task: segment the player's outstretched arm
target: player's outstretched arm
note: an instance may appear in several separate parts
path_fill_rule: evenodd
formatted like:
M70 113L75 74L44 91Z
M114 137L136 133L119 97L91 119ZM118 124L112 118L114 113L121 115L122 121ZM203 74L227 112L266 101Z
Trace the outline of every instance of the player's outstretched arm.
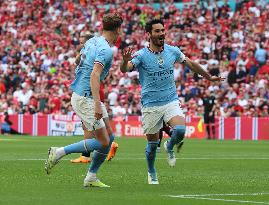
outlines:
M80 38L80 45L78 47L77 52L78 50L78 55L76 56L75 63L76 66L79 65L81 58L81 54L79 53L81 49L82 49L84 45L87 41L88 40L94 37L95 36L91 33L85 33L87 34L82 34L84 35L80 37L82 37L82 41Z
M128 49L123 50L122 55L122 62L120 68L121 72L123 72L124 73L129 71L133 69L133 64L129 61L131 61L132 57L133 50L130 48L126 48Z
M207 80L212 81L223 81L225 78L220 77L216 76L212 76L202 68L199 64L195 62L190 60L190 59L186 57L185 60L184 64L186 65L194 72L201 75L207 79Z
M81 55L79 54L76 56L75 63L76 66L79 65L81 59Z

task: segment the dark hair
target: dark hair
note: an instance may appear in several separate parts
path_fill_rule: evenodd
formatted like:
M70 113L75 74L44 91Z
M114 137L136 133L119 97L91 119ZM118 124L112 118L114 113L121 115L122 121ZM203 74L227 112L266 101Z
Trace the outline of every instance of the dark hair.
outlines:
M89 40L91 38L95 36L92 34L86 34L82 36L85 40Z
M85 42L86 41L90 39L90 38L94 37L94 36L93 32L89 32L87 31L85 32L84 32L80 34L80 38L83 38Z
M122 17L118 14L117 13L111 14L112 13L104 15L103 20L102 18L103 30L110 31L114 31L119 28L120 28L122 23L123 23L123 21Z
M162 19L151 19L153 20L148 21L145 26L146 33L147 32L149 32L149 34L152 30L152 26L155 24L162 24L164 27L164 21L163 23Z

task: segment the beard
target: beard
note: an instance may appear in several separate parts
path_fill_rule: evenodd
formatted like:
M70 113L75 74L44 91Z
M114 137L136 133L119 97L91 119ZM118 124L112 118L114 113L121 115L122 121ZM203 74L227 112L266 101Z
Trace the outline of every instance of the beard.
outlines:
M164 42L165 38L163 37L155 37L151 38L152 43L156 46L159 47L163 47L164 46Z

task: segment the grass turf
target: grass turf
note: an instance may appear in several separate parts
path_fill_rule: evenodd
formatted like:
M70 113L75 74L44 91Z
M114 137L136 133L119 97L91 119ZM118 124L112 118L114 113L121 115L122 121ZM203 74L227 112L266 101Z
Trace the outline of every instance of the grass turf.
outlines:
M0 136L0 205L6 205L53 204L57 205L90 204L114 205L151 204L157 205L170 204L197 205L250 204L269 204L269 141L214 141L187 139L180 154L175 168L168 167L164 150L157 154L156 164L160 185L148 185L146 163L144 157L145 139L125 138L115 139L119 144L117 155L111 162L105 162L98 174L99 178L105 183L112 187L104 189L96 188L82 188L83 181L88 165L84 164L73 164L68 160L80 155L75 154L65 157L52 171L51 175L46 175L44 168L44 162L47 156L47 151L50 146L63 146L81 140L81 137L41 137L19 136ZM178 197L171 197L167 195L172 195ZM202 194L210 194L205 196Z

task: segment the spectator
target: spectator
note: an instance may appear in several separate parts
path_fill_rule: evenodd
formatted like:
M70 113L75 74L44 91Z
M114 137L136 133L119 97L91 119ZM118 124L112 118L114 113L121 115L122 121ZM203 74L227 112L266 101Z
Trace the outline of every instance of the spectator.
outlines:
M4 113L1 120L1 134L21 134L19 133L12 128L12 123L9 119L9 114L6 112L4 112Z
M227 83L228 81L229 86L231 86L236 83L236 70L233 65L232 63L230 66L229 64L229 70L227 78Z
M267 55L267 51L264 49L262 44L260 44L259 48L256 49L255 53L255 57L258 63L259 63L259 67L260 67L265 64Z
M113 88L108 95L109 105L111 106L115 106L118 100L119 90L117 88Z
M28 105L30 99L33 93L33 92L30 87L31 86L26 85L21 89L23 90L19 90L17 95L18 101L22 103L22 105Z
M244 83L246 82L246 78L247 74L243 65L241 64L239 64L239 67L236 73L236 82L240 84L240 83Z
M266 61L266 64L262 66L261 67L258 72L259 75L267 74L268 76L269 72L269 57Z

